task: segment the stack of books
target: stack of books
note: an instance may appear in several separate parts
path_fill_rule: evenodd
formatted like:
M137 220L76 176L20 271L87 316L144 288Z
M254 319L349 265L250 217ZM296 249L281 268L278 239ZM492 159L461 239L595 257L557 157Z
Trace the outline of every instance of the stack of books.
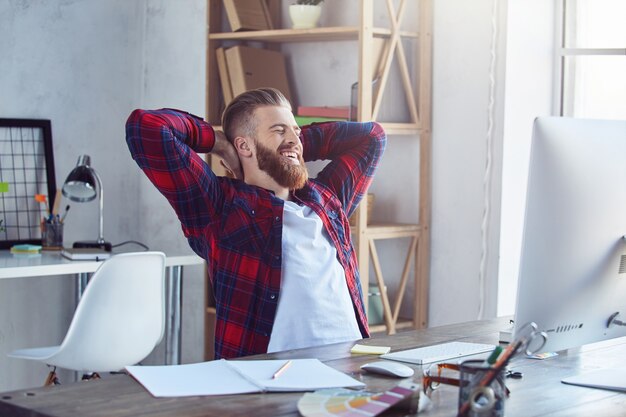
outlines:
M72 260L94 260L99 261L107 259L111 257L111 253L97 248L64 248L61 253L63 257Z

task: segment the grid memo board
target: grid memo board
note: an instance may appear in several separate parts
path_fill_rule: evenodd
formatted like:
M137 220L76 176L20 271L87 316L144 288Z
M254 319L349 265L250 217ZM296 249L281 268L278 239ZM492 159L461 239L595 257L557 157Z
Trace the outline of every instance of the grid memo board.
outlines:
M0 249L7 249L15 244L22 243L41 244L41 222L53 202L49 200L56 195L56 187L52 141L51 124L50 120L36 119L0 119ZM35 194L45 195L48 205L35 201Z

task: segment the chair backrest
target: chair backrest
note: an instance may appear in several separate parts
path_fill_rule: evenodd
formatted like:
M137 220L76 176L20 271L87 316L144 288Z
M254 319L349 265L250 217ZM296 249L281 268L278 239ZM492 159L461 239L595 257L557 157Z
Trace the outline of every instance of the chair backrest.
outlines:
M147 357L163 337L165 325L165 255L161 252L120 253L106 260L92 276L81 298L67 333L57 354L50 358L49 363L65 368L80 371L106 372L119 370L128 365L133 365Z

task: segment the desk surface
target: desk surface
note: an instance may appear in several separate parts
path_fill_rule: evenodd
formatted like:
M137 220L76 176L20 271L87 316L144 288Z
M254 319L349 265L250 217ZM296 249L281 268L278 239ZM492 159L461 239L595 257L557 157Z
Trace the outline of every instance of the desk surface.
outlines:
M60 252L43 252L40 254L27 255L21 254L12 254L7 250L0 250L0 279L20 278L27 277L60 275L64 275L95 272L101 263L97 261L75 261L69 260L61 256ZM166 259L166 266L183 266L190 265L201 264L205 261L196 255L188 255L172 256L168 255Z
M303 393L281 393L179 398L153 398L135 381L127 375L112 375L98 381L82 382L54 387L23 390L0 394L0 416L99 416L116 417L141 415L146 416L177 416L181 417L200 416L298 416L296 405ZM509 368L523 372L521 380L507 379L511 394L506 405L506 417L525 416L624 416L626 412L626 394L561 384L560 380L565 377L602 367L626 366L626 338L589 345L543 361L533 360L520 357L513 360ZM393 346L393 351L454 340L484 343L497 343L497 331L507 326L507 319L498 319L489 321L465 323L406 332L390 336L383 336L366 340L364 344ZM352 342L258 356L265 358L295 358L316 357L328 364L365 382L369 390L385 390L397 384L399 380L362 374L358 366L374 359L369 355L350 355ZM459 388L448 386L442 386L432 394L433 408L421 416L455 416ZM392 410L384 416L403 416L403 411ZM421 380L422 371L420 366L416 366L416 380Z

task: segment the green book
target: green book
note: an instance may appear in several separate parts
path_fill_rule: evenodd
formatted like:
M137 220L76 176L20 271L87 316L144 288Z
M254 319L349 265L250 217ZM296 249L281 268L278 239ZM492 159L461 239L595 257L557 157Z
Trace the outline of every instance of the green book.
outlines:
M345 121L348 119L342 118L317 117L311 116L294 116L298 126L303 126L308 125L314 123L318 123L336 121Z

